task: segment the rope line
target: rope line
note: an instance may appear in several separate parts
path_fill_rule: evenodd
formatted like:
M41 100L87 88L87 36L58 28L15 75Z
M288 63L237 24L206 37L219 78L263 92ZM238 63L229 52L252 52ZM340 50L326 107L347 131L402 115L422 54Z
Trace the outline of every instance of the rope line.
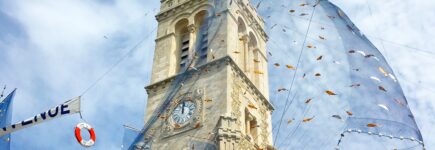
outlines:
M370 5L368 0L366 0L366 4L371 17L373 17L374 16ZM388 54L383 41L381 39L380 42L383 50L384 51L386 56L388 56ZM378 32L380 31L378 26L375 27L376 32L380 33Z
M303 116L301 121L298 121L298 123L295 128L296 129L291 130L293 131L289 133L284 139L288 139L286 138L293 136L299 128L303 121L302 121L305 117L307 113L311 107L311 105L305 105L305 106L302 116ZM289 142L291 143L288 143L284 146L287 146L293 142ZM284 143L279 143L281 144L277 144L280 145Z
M368 36L375 38L377 40L379 40L381 45L385 52L386 54L387 52L384 42L391 43L389 44L395 45L408 49L416 50L417 51L426 53L430 54L434 54L433 52L426 50L418 48L413 47L408 45L402 44L395 42L387 40L378 37L372 36ZM272 43L272 44L276 44L273 40L269 39ZM370 14L373 15L371 11L370 5L369 8ZM312 22L312 18L310 18L310 22ZM280 121L282 122L282 117ZM337 29L340 30L344 30L342 29ZM279 47L281 46L276 46L276 45L274 46ZM283 108L286 109L287 109L287 107ZM277 24L273 25L276 26L276 25ZM274 139L277 140L277 138ZM297 17L299 16L294 16ZM283 53L286 54L288 53ZM275 141L274 144L275 146ZM288 29L287 27L286 29ZM289 30L291 30L290 28ZM303 34L302 32L301 34ZM299 68L298 66L297 68ZM279 131L278 132L279 134Z
M85 90L84 89L83 93L79 95L81 96L85 95L88 91L94 87L116 67L128 57L133 51L137 49L137 47L141 45L157 28L157 27L152 30L152 31L148 33L148 35L143 38L134 46L126 53L115 63L105 72L94 82Z
M423 49L414 47L404 44L403 44L393 41L385 39L372 35L364 34L366 36L374 39L377 40L381 41L394 45L409 49L415 50L421 52L427 53L430 54L435 55L435 52L434 52L430 50ZM322 21L314 20L310 21L312 22L321 25L322 25L335 28L338 30L345 30L347 31L349 29L345 28L337 27L323 23ZM301 20L309 21L309 19L295 15L289 15L293 17L293 18L297 18Z
M298 59L296 66L296 68L294 74L292 78L291 84L289 90L289 92L287 96L285 105L284 106L284 110L281 116L275 138L274 139L273 145L275 145L280 132L281 124L282 126L282 121L286 111L287 111L288 106L287 106L289 102L289 98L291 94L291 92L293 88L294 82L296 78L297 73L299 69L300 62L302 57L302 54L305 48L304 48L306 43L308 34L310 30L311 25L311 21L314 15L317 4L313 6L313 10L311 14L310 21L308 25L306 33L304 38L304 42L303 43L299 54ZM292 101L295 99L293 98L290 100Z
M82 98L87 92L93 88L103 79L110 73L112 72L115 67L116 67L122 62L135 50L146 40L147 40L154 31L156 31L157 27L156 27L152 30L143 38L136 44L127 52L115 63L111 66L102 74L87 88L80 94L80 105L82 105ZM79 116L82 121L85 122L86 122L82 114L82 110L79 111Z

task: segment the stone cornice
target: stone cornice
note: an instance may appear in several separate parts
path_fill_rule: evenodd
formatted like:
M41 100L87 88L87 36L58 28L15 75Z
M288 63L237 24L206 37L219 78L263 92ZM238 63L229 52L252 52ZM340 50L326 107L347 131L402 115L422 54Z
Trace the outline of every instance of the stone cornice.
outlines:
M218 140L233 140L236 142L238 142L241 138L241 131L236 129L236 124L237 118L225 116L220 116L219 122L218 123L217 134Z
M249 26L255 30L253 31L257 31L259 32L258 34L267 42L269 38L263 27L260 23L264 24L264 20L260 17L258 16L256 11L251 5L247 5L242 3L242 0L238 0L236 3L239 8L241 15L243 15L248 23ZM255 17L254 14L252 14L255 13ZM253 11L253 13L252 12L250 11ZM234 19L234 16L233 17ZM259 22L260 21L262 22Z
M167 84L172 82L176 77L187 74L191 74L198 73L198 71L194 70L187 70L186 72L180 73L169 77L163 80L159 81L158 81L147 86L145 88L147 91L147 93L150 93L150 90L155 89L161 86L163 86ZM223 57L223 58L218 59L202 65L198 67L197 66L197 70L203 70L210 67L224 64L226 59L225 58L227 57Z
M175 36L175 33L168 33L170 34L166 34L162 36L157 38L155 41L156 42L160 41L166 38L171 36Z
M257 52L263 57L266 62L268 62L268 60L266 56L266 54L265 54L261 51L258 49L254 49L254 53L255 51L259 51Z
M170 17L174 14L177 14L184 11L185 10L189 8L189 6L192 6L196 4L196 3L200 3L208 0L189 0L170 8L166 8L166 10L162 11L155 16L157 21L160 22L165 19Z
M230 61L229 60L231 67L232 65L232 69L240 75L243 81L248 85L248 89L252 90L252 94L260 99L260 100L269 110L273 111L274 109L273 105L272 105L259 89L254 84L248 77L244 72L234 61L231 57L228 57Z
M257 23L252 23L252 21L249 25L255 30L252 31L257 32L258 32L258 33L263 40L267 42L269 38L267 34L261 26ZM229 15L233 20L237 21L237 20L234 14L232 13L230 12L232 11L227 11ZM251 21L247 20L245 20L249 22L248 23Z
M230 56L226 56L210 62L209 62L198 67L197 68L198 71L194 70L189 70L185 72L169 77L161 81L159 81L145 87L146 90L148 94L149 94L159 87L166 87L166 85L170 84L176 78L179 76L186 74L191 74L193 75L201 71L211 67L214 66L223 64L230 65L232 69L233 70L238 73L243 81L248 85L248 89L252 90L253 95L257 97L262 104L271 111L275 110L273 106L263 94L254 84L234 61Z
M267 42L269 38L267 34L262 26L259 21L264 22L262 18L255 14L255 17L254 14L250 12L253 11L256 13L256 10L253 8L248 8L249 6L244 5L240 1L236 3L239 8L242 11L240 12L246 19L247 22L248 20L248 25L252 28L254 32L258 32L258 33L262 38L264 40ZM161 12L155 16L157 21L160 22L174 15L182 12L192 6L198 3L200 3L208 0L189 0L191 1L186 1L171 8L166 8L168 9ZM232 12L227 10L229 9L223 9L225 10L221 10L221 13L228 12ZM229 13L232 18L236 20L237 20L234 15L235 14Z

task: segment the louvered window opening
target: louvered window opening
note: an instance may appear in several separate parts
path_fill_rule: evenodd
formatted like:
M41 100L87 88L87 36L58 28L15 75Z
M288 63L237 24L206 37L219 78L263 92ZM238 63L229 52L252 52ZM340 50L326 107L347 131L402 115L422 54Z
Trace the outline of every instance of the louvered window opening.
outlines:
M205 31L202 35L201 45L200 58L203 59L207 58L208 48L208 33L206 32Z
M189 50L190 38L188 33L185 33L182 37L181 41L181 45L180 62L180 70L184 70L187 65L189 53Z
M199 52L199 56L201 60L205 60L207 58L208 52L208 25L207 20L209 19L205 19L204 23L201 25L200 30L200 35L199 33L200 39L199 37L200 42L199 46L200 50Z

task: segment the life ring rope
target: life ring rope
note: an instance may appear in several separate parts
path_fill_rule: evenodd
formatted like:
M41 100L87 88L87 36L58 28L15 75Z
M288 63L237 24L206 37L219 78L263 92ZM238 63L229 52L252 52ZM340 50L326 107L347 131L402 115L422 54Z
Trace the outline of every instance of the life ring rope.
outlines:
M75 128L75 136L77 140L79 143L80 144L85 147L90 147L94 145L96 140L96 135L94 130L89 124L85 123L79 123ZM90 135L90 139L88 140L83 140L82 136L81 135L81 129L83 129L83 128L87 130Z

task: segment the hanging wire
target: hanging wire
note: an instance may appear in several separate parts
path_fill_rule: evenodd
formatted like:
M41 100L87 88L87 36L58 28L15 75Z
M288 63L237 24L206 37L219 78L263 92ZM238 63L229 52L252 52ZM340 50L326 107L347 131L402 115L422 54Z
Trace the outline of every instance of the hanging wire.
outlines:
M86 93L100 82L100 80L104 79L105 75L106 76L116 67L122 62L135 50L145 41L152 35L153 35L152 33L157 30L157 27L156 27L153 29L137 43L126 53L115 63L107 69L107 71L102 74L89 86L79 95L82 96L86 94ZM151 11L151 10L145 13L144 16L146 16L151 12L152 12L156 13L156 8L155 8ZM103 37L107 38L106 36Z
M390 43L390 44L402 47L409 49L415 50L426 53L430 54L435 55L435 53L433 51L429 50L427 50L410 46L405 44L403 44L389 40L384 39L376 36L364 34L368 37L370 37L372 38L383 42ZM337 28L338 31L341 28L333 26L320 22L322 21L313 20L310 22L316 23L321 25L325 25L325 26ZM292 17L297 18L303 20L308 20L307 18L295 15L291 15ZM346 27L340 30L347 30ZM369 10L371 14L372 14L371 9L370 7ZM276 25L278 25L277 23ZM291 30L290 28L289 30Z
M85 90L83 92L80 96L81 96L85 95L88 91L94 87L103 79L116 67L122 62L135 50L146 40L150 37L155 30L156 32L157 27L156 27L148 33L147 36L145 36L127 52L115 63L106 70L108 71L105 72L96 80Z
M274 47L278 47L278 49L286 49L282 47L279 44L271 38L270 40L269 38L269 45L273 45ZM435 92L435 89L425 86L419 86L422 88L428 91L430 91ZM287 51L280 51L285 55L288 57L290 57L291 54ZM317 41L319 42L318 38L313 37L308 35L307 38L311 39L312 40ZM421 49L416 49L414 50L426 53L430 54L432 53ZM289 28L287 28L287 30L294 31L295 33L303 35L304 34L296 31L296 30ZM384 45L386 44L382 44L382 46L385 52L387 51L387 50ZM383 39L379 39L377 40L383 41ZM410 49L412 48L405 47L404 48ZM415 82L412 84L420 84ZM397 72L400 74L401 74L398 70ZM398 45L398 46L402 46L401 45ZM405 46L406 45L402 45L403 46ZM397 44L392 44L395 45ZM411 81L406 81L409 82ZM287 90L286 92L288 92ZM435 53L434 54L435 56Z
M317 41L319 40L316 38L311 38L311 37L307 35L307 37ZM289 135L292 135L293 137L294 132L292 132L286 136L289 137ZM271 44L276 44L273 40L269 40L273 43ZM303 138L305 134L305 132L304 132L302 137L300 138ZM298 127L294 130L295 132L298 128ZM275 125L273 130L275 130L275 126L276 127ZM288 30L292 30L292 31L294 30L290 29ZM277 47L279 46L274 45ZM286 139L288 138L283 138ZM280 145L282 144L277 144ZM286 29L288 29L287 27ZM297 33L299 33L298 31ZM300 34L302 34L301 32ZM285 54L287 54L286 52ZM300 68L299 66L298 68ZM286 109L288 109L287 107ZM277 139L276 137L275 139Z
M87 88L83 92L79 97L80 97L80 103L82 103L83 100L81 98L82 97L91 89L94 87L103 79L111 72L112 72L115 67L116 67L122 62L135 50L146 40L150 37L155 30L156 32L157 27L156 27L148 33L147 36L145 36L127 52L115 63L106 70L108 71L105 72L100 76ZM82 111L79 112L80 118L80 119L86 122L84 118L83 119Z
M304 48L306 43L308 34L310 30L311 25L311 21L314 15L316 7L319 1L313 6L313 10L311 14L310 21L308 25L307 29L302 46L299 54L298 59L294 73L289 90L288 96L287 97L286 102L284 106L284 110L282 114L278 125L277 133L274 139L273 145L275 145L278 135L279 137L280 130L282 123L283 118L286 111L287 111L289 100L290 95L293 88L293 86L298 70L302 56L302 54L305 48ZM290 100L293 101L294 99L294 98Z
M400 43L390 41L380 38L374 36L370 36L368 37L373 37L379 40L381 40L382 48L383 46L384 50L386 49L384 43L384 42L403 47L408 49L412 49L417 51L426 53L430 54L434 54L433 52L426 50L418 48L413 47L408 45L402 44L398 44ZM273 40L269 40L272 41L272 44L276 44ZM349 30L347 29L337 29L340 30ZM300 16L295 16L293 17L297 18ZM315 22L311 20L313 19L310 19L310 22ZM282 122L282 118L280 121ZM309 37L308 35L305 36ZM277 47L279 46L274 45ZM286 106L285 109L287 109ZM277 138L274 139L277 140ZM274 143L275 145L275 140ZM276 26L275 24L274 26ZM286 52L285 54L287 54ZM297 68L299 68L298 66Z
M317 38L315 38L310 36L303 33L301 33L293 29L285 27L285 26L282 27L286 29L286 30L290 30L298 34L302 34L300 35L305 36L310 39L316 41L321 41ZM284 49L271 38L269 39L270 43L268 44L271 44L275 46L276 47L278 47L278 49ZM294 97L295 99L296 94L295 94L292 99L292 100L289 105L286 105L288 106L283 109L286 110L292 105L293 101ZM290 58L291 53L290 55L289 51L280 51L288 57ZM277 126L275 125L273 125L273 129L272 129L274 132ZM271 27L274 27L279 24L275 24ZM290 95L290 91L288 89L286 92L289 92ZM283 25L278 25L281 26ZM280 145L282 144L277 144ZM283 8L285 8L284 6ZM300 68L299 66L298 68ZM276 137L275 139L277 139Z
M296 124L296 128L291 131L284 139L288 139L288 137L292 137L296 132L299 128L303 121L299 121L297 125ZM302 119L305 118L305 117L307 113L311 107L311 105L306 105L303 112ZM279 146L284 143L281 142L281 143L277 145ZM287 146L291 143L288 143L284 146Z
M289 137L293 137L296 133L300 127L300 124L304 122L302 120L297 124L296 128L291 131L284 139L288 139ZM307 104L304 109L304 111L303 109L302 119L306 118L306 114L308 113L312 106L311 106L312 105L315 101L313 103L309 104ZM304 138L306 134L305 133L307 132L303 132L301 137L298 139L302 139ZM288 143L284 146L286 147L293 144L290 144L292 143L294 143L290 141L291 143ZM343 131L344 131L347 126L345 126L340 130ZM339 108L339 109L344 111L346 109L342 108ZM316 85L315 87L321 87L320 85ZM281 145L284 143L282 142L279 144L277 145ZM312 116L316 116L318 115L317 113ZM319 88L315 88L319 91L320 91ZM311 98L314 99L318 99L315 97ZM308 146L306 145L303 147L305 148ZM300 141L302 140L297 140ZM302 142L297 142L300 143ZM310 106L307 106L309 105L310 105ZM308 111L307 109L308 107ZM288 148L290 148L289 146Z
M366 4L371 17L374 17L372 10L368 1L369 0L366 0ZM388 52L385 47L384 43L381 39L380 41L381 45L383 50L384 51L386 56L388 57ZM378 31L380 31L378 26L376 26L375 29L377 33L381 33Z
M79 97L80 101L80 106L82 102L82 97L93 88L103 79L110 73L112 72L115 67L116 67L122 62L129 56L130 56L133 51L134 51L145 41L152 35L154 34L151 34L157 30L157 27L156 27L153 29L137 43L131 48L116 62L112 65L103 73L93 82L81 93ZM79 112L80 119L86 122L84 118L83 117L81 109ZM148 13L147 13L143 16L147 16Z
M381 38L373 35L365 34L364 35L373 39L382 41L386 43L387 43L401 47L408 49L410 49L425 53L433 55L435 55L435 52L431 51L433 50L429 50L418 48L404 44L403 44L393 41ZM332 26L328 24L324 23L321 21L315 20L311 20L311 21L309 19L295 15L289 15L291 16L298 19L312 22L313 23L314 23L325 26L330 27L336 28L338 30L346 31L349 29L345 28Z
M80 119L84 122L86 122L84 118L83 117L81 109L79 112ZM79 104L79 108L81 108L82 103L82 99L80 95L79 97L80 103Z

